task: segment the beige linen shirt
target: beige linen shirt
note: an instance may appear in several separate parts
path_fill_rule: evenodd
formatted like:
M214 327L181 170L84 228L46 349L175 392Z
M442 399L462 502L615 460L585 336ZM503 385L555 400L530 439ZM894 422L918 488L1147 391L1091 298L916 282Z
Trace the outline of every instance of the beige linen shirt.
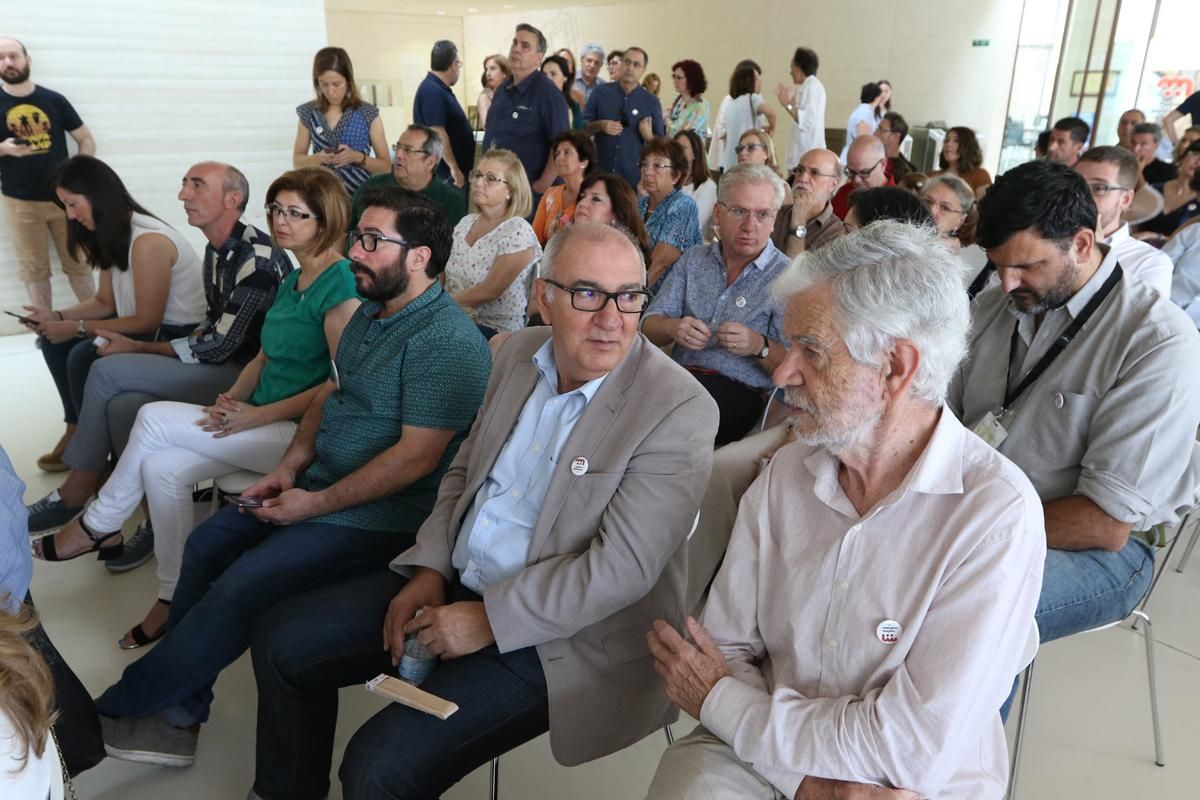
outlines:
M1074 495L1087 496L1109 516L1141 530L1178 521L1180 512L1191 505L1200 473L1195 437L1200 418L1200 335L1188 316L1151 286L1129 276L1125 274L1078 335L1000 419L1008 433L998 450L1021 467L1046 502ZM1007 385L1015 388L1088 303L1115 269L1118 259L1116 248L1109 250L1096 272L1066 304L1045 314L1037 327L1034 315L1018 312L998 285L978 294L972 309L972 337L968 354L948 392L947 403L969 428L1003 405ZM1014 353L1009 354L1014 324L1017 331Z
M1006 787L1007 749L998 711L1019 669L1041 587L1046 538L1038 495L1020 471L943 410L932 438L901 486L860 518L838 483L839 461L826 450L799 443L782 448L743 498L726 558L713 587L702 619L728 660L734 675L718 681L701 708L701 722L787 797L793 797L805 775L907 788L926 798L1002 798ZM877 630L886 621L899 622L902 631L891 644Z

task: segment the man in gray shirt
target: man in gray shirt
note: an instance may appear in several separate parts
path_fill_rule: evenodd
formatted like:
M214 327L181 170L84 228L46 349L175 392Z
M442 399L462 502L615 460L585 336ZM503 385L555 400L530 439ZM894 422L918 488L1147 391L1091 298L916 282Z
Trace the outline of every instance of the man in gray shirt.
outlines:
M974 302L970 352L949 392L948 402L966 424L1024 470L1043 500L1048 550L1036 619L1044 642L1125 618L1146 592L1153 573L1153 551L1142 532L1177 521L1181 511L1191 505L1197 479L1196 431L1200 421L1200 336L1186 315L1120 265L1114 251L1099 243L1096 231L1098 212L1085 180L1065 165L1040 161L1023 164L999 177L981 203L977 239L999 271L1000 285L980 293Z

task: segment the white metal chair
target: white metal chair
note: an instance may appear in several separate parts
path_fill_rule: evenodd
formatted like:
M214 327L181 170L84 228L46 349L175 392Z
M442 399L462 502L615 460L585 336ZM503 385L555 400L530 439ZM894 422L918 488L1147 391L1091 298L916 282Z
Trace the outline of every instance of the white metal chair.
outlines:
M1145 623L1144 632L1152 722L1155 750L1155 763L1159 766L1165 766L1165 757L1161 731L1154 651L1154 635L1150 616L1141 610L1135 609L1130 616ZM1022 750L1022 742L1028 707L1030 689L1035 661L1031 660L1022 673L1021 705L1014 742L1008 789L1006 796L1007 800L1014 800ZM1122 620L1085 631L1081 633L1091 633L1106 630L1117 626L1126 620ZM1034 634L1038 633L1035 625Z

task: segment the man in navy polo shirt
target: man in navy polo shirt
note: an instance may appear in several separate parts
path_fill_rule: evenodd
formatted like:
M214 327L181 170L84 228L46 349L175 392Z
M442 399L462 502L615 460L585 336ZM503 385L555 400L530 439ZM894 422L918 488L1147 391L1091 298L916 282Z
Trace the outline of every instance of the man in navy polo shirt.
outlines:
M616 173L636 187L640 179L639 161L642 147L651 137L664 135L665 131L661 105L657 98L640 84L648 62L648 56L641 47L630 47L624 52L620 81L607 83L595 88L587 102L583 115L587 125L587 133L594 136L600 169Z
M442 162L437 167L437 178L443 180L449 178L456 187L465 187L465 176L474 166L474 135L469 121L451 88L459 79L462 65L456 44L447 40L439 40L433 45L430 71L419 87L414 98L413 119L416 124L432 128L443 142Z
M513 151L524 166L533 191L538 195L549 188L556 176L553 163L549 158L551 142L559 133L570 128L569 110L562 92L539 69L547 47L545 36L536 27L523 23L516 28L509 54L510 77L496 90L489 113L483 146L484 152L494 147Z

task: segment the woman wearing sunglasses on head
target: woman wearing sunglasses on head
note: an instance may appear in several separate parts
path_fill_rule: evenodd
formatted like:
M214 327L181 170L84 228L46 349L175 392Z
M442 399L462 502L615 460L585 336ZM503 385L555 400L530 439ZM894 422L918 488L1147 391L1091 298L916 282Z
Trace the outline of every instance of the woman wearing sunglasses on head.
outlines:
M339 253L349 218L349 201L341 182L333 173L316 167L286 172L267 191L268 228L277 245L294 253L300 266L285 278L262 327L260 352L242 371L232 386L209 406L160 401L143 407L119 462L98 496L77 519L35 545L35 555L46 560L67 560L96 550L102 553L121 546L121 527L146 495L154 528L160 597L143 620L118 642L123 649L133 649L162 637L181 564L184 544L195 524L191 489L195 483L240 470L268 472L275 467L290 442L298 419L327 377L344 326L359 305L350 261Z

